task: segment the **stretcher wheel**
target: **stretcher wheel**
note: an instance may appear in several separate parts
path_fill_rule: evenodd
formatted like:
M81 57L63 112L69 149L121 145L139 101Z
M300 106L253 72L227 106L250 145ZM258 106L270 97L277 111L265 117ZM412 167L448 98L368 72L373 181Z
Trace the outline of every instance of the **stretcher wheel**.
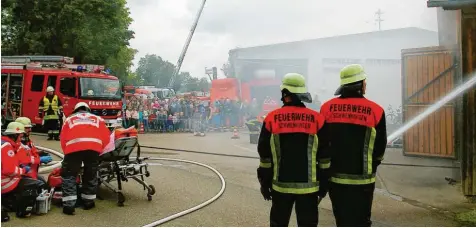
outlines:
M149 201L153 200L152 199L152 195L148 194L147 195L148 202Z
M117 201L118 206L122 206L120 207L124 206L125 198L125 197L120 191L118 194L117 192L117 197L118 203Z
M148 171L146 171L145 174L146 177L149 177L150 176L150 172Z
M148 195L154 195L156 192L155 187L153 185L149 185L150 191L149 189Z

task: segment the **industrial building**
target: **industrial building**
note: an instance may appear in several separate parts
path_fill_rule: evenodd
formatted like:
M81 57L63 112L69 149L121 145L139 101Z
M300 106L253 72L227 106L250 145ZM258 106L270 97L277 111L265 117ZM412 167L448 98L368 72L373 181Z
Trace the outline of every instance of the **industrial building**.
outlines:
M411 27L404 28L338 36L253 47L230 50L229 57L234 73L238 78L261 77L274 77L278 79L288 72L295 72L302 73L307 78L308 88L313 95L318 95L320 100L324 101L332 97L339 84L339 72L342 67L348 64L357 63L363 64L368 74L368 97L381 104L386 108L391 105L395 108L401 106L401 49L414 48L438 45L438 32Z

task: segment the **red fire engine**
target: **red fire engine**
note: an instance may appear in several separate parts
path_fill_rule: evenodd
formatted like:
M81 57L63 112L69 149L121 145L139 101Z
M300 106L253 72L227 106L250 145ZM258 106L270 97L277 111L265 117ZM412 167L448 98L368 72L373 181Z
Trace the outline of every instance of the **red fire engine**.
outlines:
M227 78L223 79L216 79L212 81L212 85L210 91L210 95L212 103L219 99L224 98L228 98L234 100L240 99L242 101L251 103L255 98L257 103L258 102L262 109L262 113L266 113L279 107L280 103L279 102L280 97L279 88L281 81L277 79L255 79L246 82L242 82L236 78Z
M2 94L1 98L2 104L2 125L14 120L20 116L25 116L31 119L33 124L42 124L42 119L38 116L38 112L40 101L46 93L46 87L52 86L63 105L63 112L66 117L71 114L75 105L79 102L86 102L90 107L93 113L105 119L108 125L121 121L122 95L118 78L104 72L104 66L79 64L72 64L74 59L69 57L57 56L2 56L1 71Z

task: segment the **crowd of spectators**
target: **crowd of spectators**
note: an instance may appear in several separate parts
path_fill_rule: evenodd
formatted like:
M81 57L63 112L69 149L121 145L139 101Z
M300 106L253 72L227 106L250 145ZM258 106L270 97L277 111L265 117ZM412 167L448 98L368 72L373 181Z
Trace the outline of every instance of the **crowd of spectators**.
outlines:
M151 98L136 96L131 96L126 99L124 127L129 127L134 126L138 129L142 129L146 132L194 132L196 126L196 122L199 121L206 126L207 131L215 130L225 131L231 128L244 126L246 119L258 116L261 107L255 99L250 102L244 101L244 102L223 98L216 100L211 104L209 100L192 97L176 97L168 99Z

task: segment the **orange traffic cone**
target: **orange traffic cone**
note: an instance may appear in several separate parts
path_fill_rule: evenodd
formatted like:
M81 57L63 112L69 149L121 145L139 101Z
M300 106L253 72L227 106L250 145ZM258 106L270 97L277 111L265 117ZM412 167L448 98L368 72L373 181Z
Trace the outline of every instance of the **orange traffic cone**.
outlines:
M139 133L142 134L144 133L144 129L143 124L140 124L140 129Z
M235 139L239 139L240 137L237 129L235 128L234 128L232 137L230 138Z

